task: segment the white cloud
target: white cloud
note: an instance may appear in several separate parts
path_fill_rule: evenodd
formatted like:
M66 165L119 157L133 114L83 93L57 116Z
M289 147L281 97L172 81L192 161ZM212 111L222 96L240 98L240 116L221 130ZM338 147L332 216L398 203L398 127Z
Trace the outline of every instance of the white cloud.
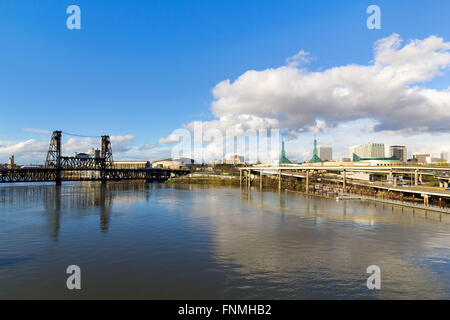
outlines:
M308 52L303 51L305 50L300 50L298 53L293 56L286 59L287 66L288 65L293 67L297 67L301 65L305 65L309 63L314 59L310 57Z
M48 130L35 128L24 128L23 130L27 132L37 133L42 134L48 134L52 133Z
M153 149L157 147L157 144L146 144L144 145L139 147L139 150L149 150Z
M285 129L297 131L314 125L319 118L331 125L341 122L367 118L378 120L376 130L450 131L450 90L441 91L425 88L419 84L431 80L448 69L450 65L450 43L433 35L423 40L412 40L402 48L400 36L394 34L389 37L376 41L374 49L374 62L367 65L353 64L335 67L321 71L309 71L303 68L298 68L295 62L305 57L306 53L302 51L288 61L288 65L260 71L251 70L246 72L233 82L225 80L216 85L213 91L214 100L211 109L218 119L211 122L212 126L227 127L232 121L232 126L278 126ZM254 123L248 125L249 119Z
M374 140L395 144L405 144L412 145L410 150L429 148L436 152L444 146L450 131L450 89L438 90L426 87L425 83L448 71L450 64L450 42L446 42L441 38L434 36L421 40L412 40L403 45L399 35L395 34L375 42L374 47L374 60L365 65L350 64L317 71L308 70L305 66L310 61L309 54L302 50L286 60L286 65L259 71L249 70L233 81L227 79L217 84L212 91L214 99L210 108L217 119L203 123L203 131L216 130L223 132L230 129L237 136L245 135L251 130L279 128L283 130L284 136L296 137L305 143L298 145L295 157L301 159L309 156L312 140L308 132L333 136L333 140L327 143L336 146L335 150L345 156L349 145L356 144L355 140L362 139L361 143ZM419 141L433 140L437 143L426 143L419 149L420 143L414 143L414 137ZM193 132L197 122L192 122L182 126ZM172 135L159 141L178 142ZM217 150L209 153L213 156L217 154Z
M131 148L134 143L135 139L135 135L131 135L117 136L111 136L111 142L113 153L115 152L122 153L120 152L125 152L131 149Z
M0 157L5 163L8 156L15 155L18 163L31 163L44 164L49 145L49 141L41 141L33 139L22 141L4 141L0 140ZM100 139L88 138L70 138L62 141L62 149L63 155L72 156L76 152L88 152L93 148L101 148L101 143ZM111 136L111 143L114 157L118 159L124 154L133 148L133 144L135 139L135 135L126 135L122 136Z
M6 158L12 155L18 155L20 160L21 154L27 154L29 158L33 158L45 153L48 148L48 142L46 143L41 141L37 141L34 139L31 139L17 142L13 141L0 141L0 157Z
M161 138L159 139L158 144L169 144L176 143L180 141L180 136L176 134L171 134L165 138Z

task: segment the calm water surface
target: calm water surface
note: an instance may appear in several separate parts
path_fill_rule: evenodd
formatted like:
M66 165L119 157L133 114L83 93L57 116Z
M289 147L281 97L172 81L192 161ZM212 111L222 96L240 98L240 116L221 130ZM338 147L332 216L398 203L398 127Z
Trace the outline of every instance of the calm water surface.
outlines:
M122 298L155 299L294 299L318 298L323 299L403 298L450 299L450 217L428 212L358 201L339 202L291 193L264 192L215 187L193 186L150 185L135 183L120 183L107 185L74 183L56 187L52 185L0 185L0 299L25 298ZM66 287L66 267L74 264L80 266L82 273L82 291L69 291ZM366 269L370 264L381 267L382 289L377 291L368 290Z

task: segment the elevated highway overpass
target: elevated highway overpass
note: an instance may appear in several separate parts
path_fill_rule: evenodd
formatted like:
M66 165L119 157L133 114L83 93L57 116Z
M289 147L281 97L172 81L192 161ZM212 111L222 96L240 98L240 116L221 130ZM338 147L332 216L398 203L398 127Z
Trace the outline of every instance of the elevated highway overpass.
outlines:
M348 185L357 185L375 189L376 190L384 190L423 197L427 203L429 197L450 198L450 190L446 190L450 181L450 167L426 166L370 166L356 165L342 166L320 165L290 165L272 166L254 165L256 166L240 167L240 181L250 187L255 176L259 175L260 189L262 189L263 175L270 175L278 177L278 188L281 189L281 181L282 177L293 177L305 180L307 191L309 186L311 177L321 174L329 174L334 182L341 183L344 191ZM364 173L385 176L391 175L392 177L405 176L409 176L412 185L397 185L395 179L390 183L375 181L365 181L352 178L349 173ZM431 177L440 185L435 187L421 185L424 176Z

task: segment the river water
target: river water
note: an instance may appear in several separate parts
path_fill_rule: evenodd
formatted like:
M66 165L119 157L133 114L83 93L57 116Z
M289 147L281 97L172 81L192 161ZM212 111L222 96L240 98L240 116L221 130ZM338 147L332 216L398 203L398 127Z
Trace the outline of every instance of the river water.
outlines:
M221 187L132 183L111 183L104 187L96 183L69 183L59 187L50 184L32 185L0 185L0 299L24 298L29 299L131 298L136 299L368 299L450 299L450 216L370 202L332 200L286 192L252 191ZM81 290L68 290L66 269L71 264L81 268ZM369 265L378 265L381 271L381 290L368 290L366 283L369 276L366 269Z

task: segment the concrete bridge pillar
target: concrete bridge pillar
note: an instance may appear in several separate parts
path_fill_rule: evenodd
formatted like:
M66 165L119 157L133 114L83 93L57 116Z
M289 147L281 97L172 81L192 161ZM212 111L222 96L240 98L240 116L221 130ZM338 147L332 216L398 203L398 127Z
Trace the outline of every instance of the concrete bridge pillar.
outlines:
M306 192L308 195L309 191L309 172L310 171L306 170Z
M278 170L278 191L281 191L281 170Z
M240 176L240 188L242 188L242 170L239 170Z
M439 181L439 187L442 188L444 187L444 181L440 180Z
M417 186L418 186L418 170L416 169L414 173L414 185Z
M429 205L429 196L428 195L424 195L424 204L427 208Z
M343 179L343 187L345 193L346 185L346 173L345 168L342 173Z
M260 170L260 191L262 191L263 185L263 170Z

